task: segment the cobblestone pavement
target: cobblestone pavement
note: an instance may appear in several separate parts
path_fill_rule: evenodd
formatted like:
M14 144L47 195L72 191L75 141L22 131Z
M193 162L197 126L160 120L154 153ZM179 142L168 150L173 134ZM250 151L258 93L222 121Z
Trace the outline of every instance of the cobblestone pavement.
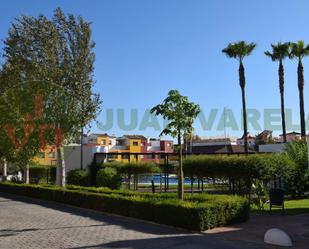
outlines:
M104 214L60 204L0 193L0 248L12 248L16 249L39 248L120 248L147 249L161 249L165 248L172 249L176 248L183 249L241 249L248 248L253 249L270 248L260 244L254 244L246 242L235 241L218 237L212 234L195 234L169 227L163 226L128 218Z

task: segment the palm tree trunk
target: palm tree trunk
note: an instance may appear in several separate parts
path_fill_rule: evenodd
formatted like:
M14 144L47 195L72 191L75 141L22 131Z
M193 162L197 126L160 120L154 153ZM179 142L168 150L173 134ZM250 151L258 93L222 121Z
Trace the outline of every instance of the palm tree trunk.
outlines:
M179 155L179 165L178 182L178 198L182 200L184 199L184 195L183 176L182 154L182 150L181 135L179 130L178 132L178 137Z
M245 87L245 72L244 67L242 63L242 61L240 61L239 70L239 81L241 89L242 95L242 100L243 118L244 138L244 148L245 154L248 154L248 141L247 122L247 117L246 106Z
M287 141L286 134L286 130L285 113L284 95L284 68L282 62L282 60L280 60L279 65L279 86L280 90L281 104L281 112L282 124L283 138L283 142L286 143Z
M302 140L306 141L306 131L305 120L304 101L304 96L303 92L304 88L304 81L303 70L303 66L301 60L299 60L298 65L298 82L299 96L300 112L300 116L301 134Z

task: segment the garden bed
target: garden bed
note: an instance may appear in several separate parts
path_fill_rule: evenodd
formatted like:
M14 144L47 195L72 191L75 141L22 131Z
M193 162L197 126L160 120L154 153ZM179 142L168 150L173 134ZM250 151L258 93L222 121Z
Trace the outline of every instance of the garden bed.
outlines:
M117 214L125 216L138 218L164 224L196 231L201 231L220 226L246 221L249 217L250 207L248 201L244 198L236 196L222 196L199 194L193 195L187 194L184 201L178 200L174 194L138 194L128 191L114 191L104 188L95 191L95 188L91 188L75 187L71 186L65 189L56 186L15 184L13 183L0 183L0 191L35 198L63 203L79 207Z

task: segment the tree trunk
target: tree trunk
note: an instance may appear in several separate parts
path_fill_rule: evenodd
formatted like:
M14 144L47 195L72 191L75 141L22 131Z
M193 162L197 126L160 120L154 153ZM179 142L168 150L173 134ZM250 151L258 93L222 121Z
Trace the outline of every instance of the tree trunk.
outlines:
M7 177L7 162L5 158L3 160L3 176L2 180L5 181L6 181Z
M131 174L128 174L128 190L130 190L131 184Z
M65 187L66 183L65 168L64 150L64 148L63 146L59 146L57 149L58 159L57 174L56 181L57 185L62 186L60 187Z
M83 128L82 126L81 131L81 139L80 137L81 143L81 149L80 154L81 152L80 157L80 169L83 170L83 131L84 133Z
M283 138L283 142L286 143L287 141L286 134L286 130L285 113L284 95L284 68L282 62L282 60L280 60L279 65L279 86L280 90L281 104L281 110L282 126Z
M301 60L299 60L298 65L298 83L299 95L300 113L300 118L301 134L302 140L306 141L306 131L305 120L304 101L304 93L303 95L304 87L304 81L303 70L303 66Z
M181 135L179 130L178 132L178 137L179 155L179 165L178 182L178 198L182 200L184 199L184 195L183 176L182 154L182 150Z
M241 89L242 95L242 102L243 116L243 120L244 136L243 134L244 140L244 148L245 154L248 154L248 140L247 121L247 117L246 106L245 87L245 72L244 67L242 63L242 61L240 61L239 70L239 81Z
M29 164L27 164L24 171L24 182L25 184L29 184L30 180L29 182Z

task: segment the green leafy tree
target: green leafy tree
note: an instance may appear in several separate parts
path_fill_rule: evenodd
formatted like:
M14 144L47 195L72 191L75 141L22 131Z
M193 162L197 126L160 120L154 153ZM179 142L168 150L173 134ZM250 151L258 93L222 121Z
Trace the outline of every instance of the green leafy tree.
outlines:
M177 137L178 141L179 164L178 181L178 197L183 200L184 196L183 175L183 149L182 145L185 136L192 133L192 126L194 120L200 112L200 106L192 102L190 102L186 96L182 96L177 90L172 90L168 92L168 96L163 102L163 103L156 106L151 109L151 113L153 113L156 115L160 115L169 122L163 130L160 135L170 135L173 137Z
M302 61L304 57L309 55L309 45L305 45L304 41L299 41L296 43L292 43L291 45L291 49L290 58L292 59L296 59L298 62L298 66L297 70L298 76L298 85L299 95L300 115L301 136L303 140L306 140L306 128L305 119L304 98L304 75L303 70L304 72Z
M272 50L270 51L266 51L265 54L266 56L270 57L272 61L278 61L279 63L279 67L278 71L279 77L279 84L281 103L281 114L282 122L283 140L285 144L287 142L286 135L286 129L285 114L284 93L284 71L283 60L287 57L289 57L290 51L290 43L282 43L280 42L276 44L271 44Z
M245 71L243 63L243 61L245 57L250 55L254 49L255 49L256 45L255 43L251 43L247 44L245 41L241 41L236 43L231 43L225 48L221 51L228 57L237 59L239 63L239 81L241 89L242 97L243 120L244 134L244 142L245 152L247 155L248 151L248 139L247 134L248 136L247 125L247 118L246 103L245 88L246 84L245 75Z
M55 125L49 122L49 112L54 111L52 107L62 102L63 103L65 95L61 96L59 92L56 96L51 93L55 93L58 87L54 86L51 88L43 82L34 81L30 81L7 88L5 92L0 97L0 134L1 138L0 145L0 150L3 157L8 161L15 164L17 166L24 172L24 181L29 184L29 164L37 153L47 145L47 143L53 144L57 143Z
M0 79L1 84L0 89L4 90L11 87L17 83L22 84L26 81L33 80L45 81L47 85L57 85L58 89L51 93L56 97L61 95L63 99L53 105L47 105L49 108L47 122L56 124L58 130L62 131L64 139L62 144L58 148L58 166L57 183L62 186L65 186L65 166L63 146L79 135L80 130L96 117L101 101L98 95L93 94L92 90L94 83L93 77L94 63L95 56L93 50L95 44L91 39L91 34L90 23L85 21L82 17L76 17L72 15L66 16L61 9L57 8L54 12L53 18L50 20L46 17L42 15L37 17L27 16L23 16L15 21L9 31L8 37L4 42L3 56L5 62L2 68Z

